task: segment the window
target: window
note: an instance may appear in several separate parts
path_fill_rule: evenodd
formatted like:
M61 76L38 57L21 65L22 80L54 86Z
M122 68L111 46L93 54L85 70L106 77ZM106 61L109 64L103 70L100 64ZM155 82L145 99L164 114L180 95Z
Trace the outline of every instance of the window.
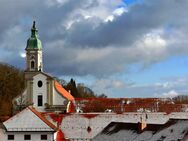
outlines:
M43 134L42 136L41 134L41 140L47 140L47 135Z
M43 104L43 100L42 95L38 95L38 106L42 106Z
M14 140L14 135L8 135L8 140Z
M31 69L34 69L35 63L34 61L31 61Z
M42 87L43 84L41 80L39 81L38 82L38 87Z
M31 135L24 135L24 140L31 140Z

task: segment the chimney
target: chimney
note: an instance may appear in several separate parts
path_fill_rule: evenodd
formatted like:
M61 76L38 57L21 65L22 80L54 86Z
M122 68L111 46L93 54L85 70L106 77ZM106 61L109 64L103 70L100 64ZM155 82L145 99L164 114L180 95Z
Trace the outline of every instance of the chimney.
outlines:
M147 123L144 121L143 120L141 116L141 120L142 121L138 122L138 132L143 132L143 130L147 127Z

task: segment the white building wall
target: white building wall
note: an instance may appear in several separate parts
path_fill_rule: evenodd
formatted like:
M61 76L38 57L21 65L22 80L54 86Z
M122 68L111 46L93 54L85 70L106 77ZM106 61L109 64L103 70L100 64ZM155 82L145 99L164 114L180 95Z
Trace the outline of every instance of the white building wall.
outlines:
M64 105L64 103L66 100L61 94L57 92L54 86L53 87L53 105Z
M43 64L42 55L42 51L40 51L42 50L38 51L38 66L39 70L41 66L41 72L43 69Z
M54 136L53 133L47 132L6 132L4 140L1 140L0 138L0 141L11 141L9 140L8 139L8 135L14 135L14 141L24 141L24 136L25 134L30 135L31 135L31 140L29 141L43 141L45 140L41 140L41 135L42 135L46 134L47 136L47 140L44 141L52 141L54 140Z
M5 141L6 137L5 132L6 131L0 128L0 141Z
M38 109L36 110L43 111L44 111L45 105L46 102L47 104L47 79L46 81L47 77L46 76L42 74L39 74L33 77L33 99L34 107ZM43 97L43 105L41 106L36 105L38 104L38 95L42 95ZM42 81L43 85L42 83L42 87L38 87L38 81Z

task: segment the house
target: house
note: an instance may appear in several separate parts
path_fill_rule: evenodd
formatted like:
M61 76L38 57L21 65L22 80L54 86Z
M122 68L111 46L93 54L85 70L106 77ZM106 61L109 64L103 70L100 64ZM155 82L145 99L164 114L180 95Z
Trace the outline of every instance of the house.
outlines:
M35 24L35 20L31 29L31 37L27 40L27 44L25 49L26 53L26 68L24 73L25 77L25 81L26 87L23 93L18 96L13 100L14 110L14 111L18 111L26 107L31 105L37 109L38 111L45 112L46 110L51 111L56 111L67 112L68 108L68 105L70 105L70 102L74 102L74 97L62 87L60 83L56 81L53 77L43 71L43 65L42 48L42 44L38 36L38 31Z
M57 127L48 120L39 112L34 108L32 107L28 107L26 108L9 119L3 123L5 128L6 133L5 133L3 141L10 141L8 140L21 141L27 140L36 141L42 141L44 140L49 141L53 141L55 137L54 138L54 134L57 130Z

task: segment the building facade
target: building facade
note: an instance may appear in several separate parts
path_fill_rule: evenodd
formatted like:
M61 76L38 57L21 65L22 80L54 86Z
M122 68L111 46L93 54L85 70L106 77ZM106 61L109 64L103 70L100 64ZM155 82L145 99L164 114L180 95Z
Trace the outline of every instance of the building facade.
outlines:
M5 127L6 131L4 138L2 141L10 141L8 140L21 141L27 140L34 141L42 141L44 140L48 141L52 141L55 139L54 134L57 130L57 127L46 119L42 114L32 107L28 107L22 111L9 119L3 123Z

